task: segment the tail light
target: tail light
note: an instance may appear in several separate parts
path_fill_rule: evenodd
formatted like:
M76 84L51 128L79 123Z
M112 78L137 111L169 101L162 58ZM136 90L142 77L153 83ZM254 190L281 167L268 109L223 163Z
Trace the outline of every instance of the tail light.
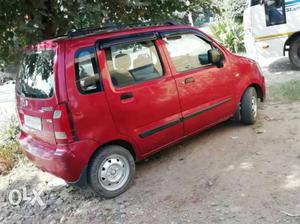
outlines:
M65 144L73 142L75 136L74 132L73 125L69 111L66 103L61 103L56 106L53 115L53 120L54 132L57 144Z

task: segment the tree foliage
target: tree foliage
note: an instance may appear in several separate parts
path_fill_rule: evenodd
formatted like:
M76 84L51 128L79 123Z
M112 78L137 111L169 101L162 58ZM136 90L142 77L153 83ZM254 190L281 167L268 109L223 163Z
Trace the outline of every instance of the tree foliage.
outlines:
M129 23L141 21L158 20L174 18L174 12L182 13L195 10L200 7L209 5L207 0L110 0L70 0L66 1L60 0L2 0L0 7L0 59L7 61L13 61L17 59L21 48L25 45L37 42L46 39L52 38L56 36L65 34L72 29L87 27L99 27L105 21L109 21L115 23Z
M212 32L214 36L228 48L234 52L239 52L244 51L244 30L242 22L243 13L247 5L247 0L226 0L222 1L216 0L212 0L212 6L216 13L217 22L210 27Z

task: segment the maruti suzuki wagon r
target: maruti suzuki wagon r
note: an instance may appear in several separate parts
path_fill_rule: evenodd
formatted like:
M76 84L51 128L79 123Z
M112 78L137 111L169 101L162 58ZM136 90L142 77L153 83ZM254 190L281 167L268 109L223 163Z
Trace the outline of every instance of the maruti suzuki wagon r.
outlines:
M258 100L264 101L265 96L265 82L258 66L254 61L231 53L210 37L193 27L180 25L168 24L139 27L127 27L117 26L88 30L79 30L60 37L27 47L21 66L16 85L17 108L21 129L19 140L23 151L29 159L41 169L63 179L68 183L83 187L88 186L99 195L106 198L112 198L126 191L134 179L135 162L141 160L158 151L221 122L233 118L247 124L252 124L256 121L258 112L257 108Z

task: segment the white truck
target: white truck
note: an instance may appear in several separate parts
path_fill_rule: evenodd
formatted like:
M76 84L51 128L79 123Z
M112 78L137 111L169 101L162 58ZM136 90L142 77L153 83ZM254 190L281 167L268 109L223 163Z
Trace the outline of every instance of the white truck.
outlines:
M296 69L300 69L300 0L249 0L249 7L245 10L244 14L245 44L247 53L258 60L262 57L266 58L284 56L288 53L291 62Z

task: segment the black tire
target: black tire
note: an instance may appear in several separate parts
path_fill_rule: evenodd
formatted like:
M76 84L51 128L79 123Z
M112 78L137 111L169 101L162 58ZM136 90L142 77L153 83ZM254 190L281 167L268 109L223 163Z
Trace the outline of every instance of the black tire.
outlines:
M253 87L249 87L245 92L242 98L241 102L241 106L240 110L241 114L241 119L242 123L249 125L253 124L256 122L257 118L257 107L258 101L256 89ZM255 102L252 101L254 100ZM253 108L255 107L256 109Z
M295 39L291 42L290 46L289 55L290 60L292 64L295 69L300 70L300 37L299 37Z
M88 172L88 183L91 189L98 195L105 198L113 198L123 193L129 188L133 181L135 173L135 162L133 157L131 153L126 149L120 146L116 145L110 145L104 147L97 152L93 157L90 162ZM120 178L123 176L123 180L113 180L112 172L115 172ZM115 188L117 189L107 189L110 188Z

